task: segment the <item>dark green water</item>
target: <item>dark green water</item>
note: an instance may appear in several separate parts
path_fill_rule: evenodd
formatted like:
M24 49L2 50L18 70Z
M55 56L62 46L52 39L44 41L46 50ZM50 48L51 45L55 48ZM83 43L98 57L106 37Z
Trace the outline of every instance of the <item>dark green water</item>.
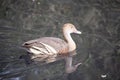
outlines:
M83 0L71 0L67 1L63 0L58 1L54 0L48 1L50 0L8 0L1 0L0 3L0 79L5 80L119 80L120 71L119 67L120 67L120 15L120 1L118 0ZM25 50L21 47L22 43L28 40L46 36L52 36L56 37L63 38L62 31L61 29L63 24L68 22L72 23L76 26L78 30L82 31L83 34L79 35L72 34L73 39L74 39L77 44L77 54L74 58L74 64L80 62L84 63L75 71L76 72L66 75L65 72L64 67L65 65L64 60L62 60L52 63L48 64L36 63L26 65L24 60L19 59L20 56L23 55L27 54Z

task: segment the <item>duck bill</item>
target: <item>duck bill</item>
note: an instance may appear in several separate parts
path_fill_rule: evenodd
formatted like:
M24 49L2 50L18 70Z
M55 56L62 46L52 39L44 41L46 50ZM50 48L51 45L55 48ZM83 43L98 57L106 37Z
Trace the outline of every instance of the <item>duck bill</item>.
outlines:
M80 34L82 34L82 32L77 30L73 33Z

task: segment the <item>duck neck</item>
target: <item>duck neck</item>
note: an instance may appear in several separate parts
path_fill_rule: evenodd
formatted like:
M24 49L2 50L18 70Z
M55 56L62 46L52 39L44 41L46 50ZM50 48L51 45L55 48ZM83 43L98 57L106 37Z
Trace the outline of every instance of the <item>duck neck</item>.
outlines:
M76 45L71 36L70 33L64 33L64 36L67 42L69 47L69 51L72 51L76 49Z

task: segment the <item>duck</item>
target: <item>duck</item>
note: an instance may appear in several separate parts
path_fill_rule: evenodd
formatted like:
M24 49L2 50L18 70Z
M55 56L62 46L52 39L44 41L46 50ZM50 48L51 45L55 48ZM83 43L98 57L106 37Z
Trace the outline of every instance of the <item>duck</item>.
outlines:
M57 61L58 58L60 57L64 57L65 61L65 72L67 73L71 73L75 71L76 71L77 67L82 63L78 63L75 65L72 64L73 59L73 55L76 54L76 44L72 38L71 35L71 33L80 34L81 34L81 31L77 30L75 26L73 24L69 23L65 23L62 28L64 38L65 38L64 40L59 38L53 37L42 37L37 39L31 40L28 41L23 43L22 45L26 50L27 52L32 54L31 60L32 59L39 58L42 62L43 60L47 63L49 63Z

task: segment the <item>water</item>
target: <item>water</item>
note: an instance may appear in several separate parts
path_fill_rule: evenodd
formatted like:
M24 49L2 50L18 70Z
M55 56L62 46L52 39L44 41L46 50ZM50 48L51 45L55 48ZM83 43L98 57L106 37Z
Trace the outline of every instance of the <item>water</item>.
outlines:
M3 0L5 1L1 1L0 12L1 10L0 17L0 79L3 80L68 80L104 80L102 79L109 80L119 80L120 78L119 76L120 72L119 68L120 64L119 37L119 30L120 32L119 24L120 26L119 19L119 3L115 2L118 0L112 2L112 0L110 1L102 1L104 2L94 0L90 1L88 0L84 1L82 0L58 1L38 0L40 1L34 0L24 0L13 1L11 0L7 1ZM22 55L28 54L27 53L21 46L23 42L41 37L47 36L51 36L63 38L61 29L63 24L67 22L70 22L74 24L77 28L77 29L82 31L84 33L80 35L71 34L73 38L77 44L77 56L74 57L74 64L80 62L84 63L76 70L76 71L70 74L66 75L64 70L65 64L64 60L61 60L50 64L34 63L27 65L26 64L24 60L18 58Z
M90 74L91 72L85 70L89 70L88 68L92 69L91 66L96 65L93 67L98 66L98 69L97 68L93 68L97 70L99 69L99 67L102 71L98 72L99 77L104 74L106 75L108 74L104 73L104 67L103 62L101 61L99 63L99 59L103 60L102 59L103 57L108 55L107 52L102 52L102 50L110 52L109 49L111 49L110 45L103 39L97 36L93 36L93 34L91 38L89 34L88 37L86 34L78 35L71 34L77 44L77 56L74 57L74 64L80 62L84 63L79 67L77 71L71 74L70 74L66 77L65 71L64 69L65 65L63 60L55 62L56 63L46 64L40 64L42 63L32 64L26 65L24 60L19 59L20 56L28 53L26 53L26 52L21 46L23 42L31 39L38 38L40 35L43 28L39 27L40 32L38 32L38 34L33 34L34 30L28 30L28 31L23 28L19 27L11 26L5 24L1 27L0 28L1 34L0 38L1 37L0 41L3 46L2 45L0 49L1 53L1 58L0 56L1 62L0 60L1 66L0 64L1 70L1 74L0 72L1 79L6 80L41 80L46 79L57 80L61 79L64 80L68 79L72 80L74 78L79 79L79 78L87 80L85 77L89 75L90 78L89 72ZM97 57L98 55L98 63L96 64L94 64L94 57ZM99 51L102 54L93 54ZM44 30L48 30L46 26ZM93 72L92 75L97 75L92 71ZM102 43L99 45L97 45L97 43ZM96 49L93 47L96 45L96 47ZM50 30L50 34L52 31L53 30ZM82 76L77 76L80 74ZM61 32L60 34L62 35ZM36 31L37 32L37 28ZM101 46L105 46L103 47ZM108 51L107 49L108 47ZM49 32L48 33L49 35ZM93 41L94 40L96 41ZM106 46L106 49L105 47ZM100 58L99 57L100 55Z

